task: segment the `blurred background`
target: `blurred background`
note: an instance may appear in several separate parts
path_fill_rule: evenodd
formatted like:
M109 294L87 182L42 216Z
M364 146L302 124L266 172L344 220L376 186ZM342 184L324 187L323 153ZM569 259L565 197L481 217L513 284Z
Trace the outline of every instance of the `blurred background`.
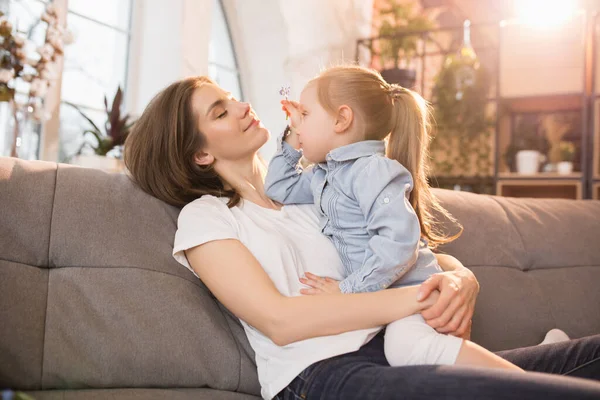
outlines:
M208 75L240 99L251 102L266 127L272 131L272 139L260 152L268 161L276 150L274 139L287 123L279 107L281 86L290 86L292 98L297 98L303 85L324 67L349 61L380 70L386 80L414 89L430 101L435 122L430 181L433 186L506 196L600 199L600 155L599 100L600 78L598 0L307 0L301 1L265 0L0 0L2 53L0 69L0 155L77 164L121 172L122 143L129 129L154 95L169 83L190 75Z

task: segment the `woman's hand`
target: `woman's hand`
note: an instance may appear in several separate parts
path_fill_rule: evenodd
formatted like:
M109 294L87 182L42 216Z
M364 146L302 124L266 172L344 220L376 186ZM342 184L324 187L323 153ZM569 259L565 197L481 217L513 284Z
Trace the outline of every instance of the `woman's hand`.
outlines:
M470 328L476 300L479 290L479 285L473 273L466 268L462 267L446 272L434 274L420 286L418 300L422 301L428 297L432 291L439 290L440 294L439 298L435 304L420 313L429 325L441 333L449 334L467 339L470 337Z
M299 293L307 295L326 294L340 294L339 281L326 277L320 277L310 273L306 272L304 277L300 277L300 282L311 287L308 289L301 289Z

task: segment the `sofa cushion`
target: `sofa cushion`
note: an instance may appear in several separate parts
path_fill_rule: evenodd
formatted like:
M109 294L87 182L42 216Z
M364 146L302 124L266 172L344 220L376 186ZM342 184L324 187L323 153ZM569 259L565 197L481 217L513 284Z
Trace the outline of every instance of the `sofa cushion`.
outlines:
M239 322L217 302L201 281L175 261L171 255L179 210L143 193L124 175L108 174L101 171L59 164L0 158L0 209L14 211L0 215L0 274L1 280L0 314L10 325L0 324L0 386L24 389L66 389L137 387L207 387L256 395L260 393L253 356Z
M0 254L0 388L13 387L25 390L40 388L41 383L47 295L48 270L5 260L4 252ZM3 230L0 224L0 232Z
M12 158L0 158L0 258L23 264L46 268L48 264L48 259L50 232L50 221L54 199L56 174L57 170L55 163L43 162L28 163Z
M37 400L78 400L82 399L91 400L103 400L107 399L116 400L162 400L166 399L173 400L255 400L261 398L252 395L207 389L107 389L95 390L92 389L88 390L61 390L43 391L25 392Z

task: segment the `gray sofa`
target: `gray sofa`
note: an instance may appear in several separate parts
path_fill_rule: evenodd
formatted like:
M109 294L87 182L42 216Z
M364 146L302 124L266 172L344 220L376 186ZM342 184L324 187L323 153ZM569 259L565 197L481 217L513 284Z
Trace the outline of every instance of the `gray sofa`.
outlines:
M111 398L116 399L256 399L260 392L252 352L237 320L217 302L204 285L170 256L179 210L143 193L124 175L108 174L100 171L47 162L0 158L0 388L22 389L37 399ZM559 327L575 338L600 332L600 202L588 201L511 199L440 190L436 192L448 209L465 225L464 236L442 250L457 257L475 272L482 286L473 326L473 340L494 351L539 343L550 328Z

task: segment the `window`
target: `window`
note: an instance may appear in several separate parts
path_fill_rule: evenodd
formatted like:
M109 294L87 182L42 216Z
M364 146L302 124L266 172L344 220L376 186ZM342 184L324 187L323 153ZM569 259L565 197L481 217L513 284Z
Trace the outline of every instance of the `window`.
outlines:
M107 96L109 107L119 86L125 91L128 55L131 33L131 22L132 0L104 0L100 1L78 0L68 0L67 26L74 34L75 42L65 48L65 54L61 93L60 126L60 138L59 161L63 160L77 152L84 142L83 131L89 128L89 123L72 107L64 103L69 102L75 104L103 130L106 119L104 96ZM95 140L89 135L86 140Z
M37 0L0 0L0 10L5 14L7 19L12 23L14 29L25 35L34 43L39 46L44 43L46 28L46 23L40 23L39 18L45 8L45 1ZM10 155L10 149L13 139L13 117L12 110L7 102L0 102L0 155ZM15 87L16 91L15 100L20 103L25 103L28 97L29 85L24 83L19 79L16 83ZM40 127L32 124L31 129L35 130L35 135L31 137L32 142L23 145L35 150L39 143L39 139ZM38 154L33 150L29 156L37 158Z
M234 50L232 45L230 32L224 12L221 0L213 0L213 8L212 25L209 47L209 61L208 65L209 77L219 84L222 88L229 91L239 100L243 99L243 95L239 78L239 74Z

